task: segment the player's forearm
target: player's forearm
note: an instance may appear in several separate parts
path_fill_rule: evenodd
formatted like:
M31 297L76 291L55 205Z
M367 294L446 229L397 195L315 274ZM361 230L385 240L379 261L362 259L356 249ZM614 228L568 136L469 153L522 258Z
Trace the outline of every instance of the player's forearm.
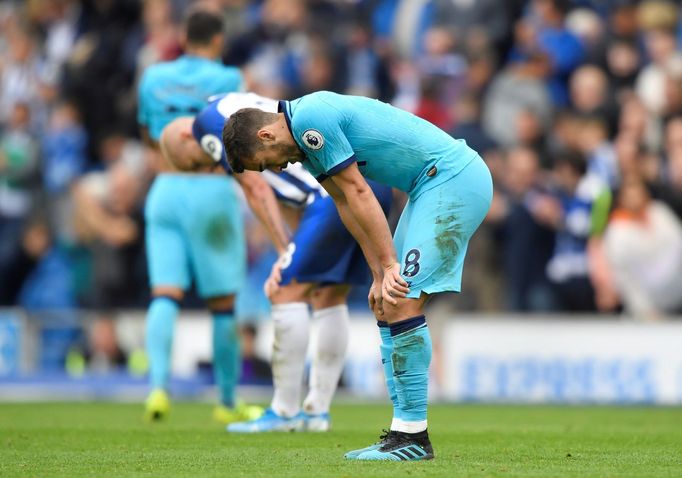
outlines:
M377 259L382 270L393 265L397 260L389 227L382 209L379 203L369 187L367 187L353 194L346 194L346 198L349 210L363 232L362 237L366 241L366 245L361 244L361 247L365 248L373 252Z
M97 236L104 236L108 226L111 222L111 217L98 202L86 189L82 184L76 183L72 189L72 193L75 205L75 210L82 224L86 226L89 232Z
M280 255L286 251L290 238L284 223L278 203L274 194L269 186L253 185L245 189L247 201L254 214L264 227L277 251Z
M372 246L372 242L359 224L355 219L346 201L336 201L336 206L343 223L356 240L360 246L366 259L372 273L373 277L382 277L382 266L377 253Z

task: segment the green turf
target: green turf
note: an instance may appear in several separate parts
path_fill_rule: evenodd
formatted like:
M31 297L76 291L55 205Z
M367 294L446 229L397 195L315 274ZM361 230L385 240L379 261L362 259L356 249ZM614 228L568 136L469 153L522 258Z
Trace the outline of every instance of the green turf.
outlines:
M249 476L278 477L315 477L334 476L359 478L379 476L391 477L416 476L609 476L682 476L682 408L610 408L475 406L433 406L430 411L430 431L436 454L435 461L414 463L377 463L351 462L343 459L343 452L371 443L388 421L387 407L350 405L333 408L334 431L326 434L229 435L209 420L211 407L206 404L175 404L170 419L164 423L149 425L142 422L140 405L94 403L52 403L48 404L0 404L0 476L32 476L47 477L110 476L218 477Z

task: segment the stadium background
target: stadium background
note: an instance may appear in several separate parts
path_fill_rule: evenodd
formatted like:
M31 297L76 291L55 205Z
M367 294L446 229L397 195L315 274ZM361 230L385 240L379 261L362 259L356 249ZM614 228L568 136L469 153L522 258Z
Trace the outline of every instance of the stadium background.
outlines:
M682 403L682 326L673 320L682 309L682 11L676 2L621 0L222 0L228 37L223 61L242 67L252 91L285 100L321 89L376 97L416 113L478 149L492 171L496 185L493 208L469 248L462 294L433 301L430 318L436 339L433 398L464 401ZM144 258L142 208L158 157L140 143L135 118L137 81L147 65L179 56L179 16L190 0L29 0L0 2L0 399L109 398L141 399L146 391L142 332L148 289ZM260 287L275 257L266 237L242 204L248 227L250 280L237 305L241 320L256 326L244 328L246 393L267 397L269 340L268 306ZM174 349L174 390L178 396L206 398L210 393L208 319L196 298L187 299ZM366 313L364 290L354 294L351 348L343 379L346 392L366 398L384 397L375 329Z

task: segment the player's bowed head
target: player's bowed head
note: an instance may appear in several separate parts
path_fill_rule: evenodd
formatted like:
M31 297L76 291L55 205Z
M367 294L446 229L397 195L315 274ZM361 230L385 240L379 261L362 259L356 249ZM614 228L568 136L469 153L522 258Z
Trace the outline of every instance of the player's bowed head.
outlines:
M192 127L194 119L191 117L182 117L174 120L164 127L159 140L160 149L163 156L176 170L187 172L212 172L219 164L210 156L204 152L194 137L192 131Z
M266 169L279 172L286 168L288 164L302 161L305 156L296 143L289 130L285 117L282 113L270 113L254 108L245 108L237 111L226 121L223 130L223 142L231 168L234 172L239 173L245 170L262 171Z

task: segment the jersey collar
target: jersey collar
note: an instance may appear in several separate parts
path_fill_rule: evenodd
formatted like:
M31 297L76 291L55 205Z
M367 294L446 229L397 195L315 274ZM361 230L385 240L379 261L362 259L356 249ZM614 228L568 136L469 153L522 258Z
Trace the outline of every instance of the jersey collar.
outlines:
M284 114L288 128L292 136L294 136L291 124L291 118L290 105L288 101L280 100L278 103L278 112Z
M278 113L283 113L285 118L288 129L295 143L298 147L304 154L307 159L306 151L301 148L301 145L298 140L294 134L291 123L291 106L289 101L280 100L278 103Z

